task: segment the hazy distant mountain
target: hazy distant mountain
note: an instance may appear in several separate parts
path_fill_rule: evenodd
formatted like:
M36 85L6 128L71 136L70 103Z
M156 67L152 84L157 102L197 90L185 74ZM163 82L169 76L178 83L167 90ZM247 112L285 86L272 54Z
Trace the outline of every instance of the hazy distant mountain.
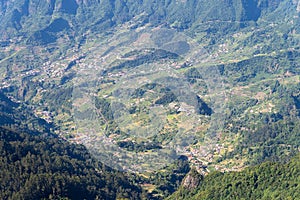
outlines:
M74 31L77 35L89 29L102 30L129 20L136 16L143 14L142 23L150 22L152 25L165 24L181 29L185 29L195 24L208 21L228 21L247 22L252 21L254 22L267 15L279 8L285 9L287 13L292 10L296 10L297 2L290 0L233 0L225 1L211 0L207 1L203 0L198 1L194 0L186 0L180 1L174 0L160 1L146 0L129 1L117 0L64 0L60 1L52 0L22 0L18 1L8 0L1 0L0 5L0 15L1 27L0 31L3 39L8 38L15 34L27 37L33 36L38 39L46 37L49 37L48 41L45 39L44 43L52 42L56 39L53 34L66 29L70 32ZM64 23L58 25L57 20L64 21Z

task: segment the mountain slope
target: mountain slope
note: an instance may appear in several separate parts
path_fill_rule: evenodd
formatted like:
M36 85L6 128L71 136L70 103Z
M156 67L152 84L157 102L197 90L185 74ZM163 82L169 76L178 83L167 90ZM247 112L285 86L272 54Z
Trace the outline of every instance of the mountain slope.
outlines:
M1 192L0 199L40 199L44 198L49 199L55 198L82 199L112 199L121 198L140 199L141 189L128 180L125 175L100 165L91 158L84 147L72 145L55 137L34 136L27 132L23 133L16 132L0 128L0 135L1 139L0 146L0 157L1 161L0 168L0 175L1 179L0 186Z
M52 21L60 17L64 18L72 28L68 32L69 35L76 34L77 36L89 29L100 30L104 30L116 24L121 24L132 19L136 16L143 15L141 19L141 23L149 23L156 25L164 23L180 29L186 29L196 22L221 21L243 22L252 21L256 21L261 17L271 11L276 10L280 3L287 1L283 1L253 0L249 1L243 0L217 1L213 0L207 1L198 1L194 0L182 1L127 1L115 0L111 1L105 0L100 2L95 0L81 1L58 1L54 0L48 1L23 0L17 2L5 1L1 1L0 8L0 20L4 22L1 25L1 30L3 37L10 37L12 32L20 36L34 36L40 32L45 37L51 37L46 34L52 31L47 31L47 27L51 26ZM76 29L76 33L72 32ZM46 43L54 41L51 40Z
M236 172L224 173L216 172L204 177L204 179L198 182L198 188L187 188L186 186L182 186L180 190L173 194L168 200L175 199L299 199L300 197L299 179L300 175L300 171L299 154L286 164L268 162L246 169L241 172ZM193 180L197 175L193 175Z
M29 130L32 132L49 132L51 131L49 130L54 128L53 124L49 124L44 120L40 118L38 118L31 112L29 107L21 103L17 103L13 101L4 94L5 93L0 92L0 126L18 129Z
M34 122L28 118L34 118L34 116L28 115L24 109L22 118L18 118L19 116L15 109L18 104L12 101L2 94L0 95L0 111L6 115L0 115L0 120L1 124L0 129L0 199L56 199L60 198L75 199L114 199L118 198L141 199L142 190L131 181L130 176L113 170L94 160L89 154L85 147L78 145L71 144L48 132L39 132L41 127L45 126L46 122L38 119L35 127L40 129L33 129L29 126L23 127L22 123L30 120L29 124L33 126ZM44 129L44 131L49 131L49 129Z

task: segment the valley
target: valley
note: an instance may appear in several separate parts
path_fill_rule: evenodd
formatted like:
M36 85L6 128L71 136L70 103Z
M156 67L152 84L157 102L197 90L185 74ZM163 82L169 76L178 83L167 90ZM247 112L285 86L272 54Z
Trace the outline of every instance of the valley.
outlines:
M0 34L0 91L11 101L21 106L8 115L3 108L3 126L12 131L18 126L24 131L48 132L57 136L67 144L83 146L95 161L121 172L128 173L137 184L145 189L149 199L161 199L171 195L180 195L184 178L195 169L194 177L204 176L204 182L216 173L223 172L240 176L240 172L252 170L252 166L262 165L266 162L279 162L286 163L300 152L300 65L300 24L298 2L290 0L210 1L107 1L88 0L84 1L44 1L26 0L12 3L8 0L0 2ZM48 124L46 128L38 123ZM224 176L218 174L217 179Z

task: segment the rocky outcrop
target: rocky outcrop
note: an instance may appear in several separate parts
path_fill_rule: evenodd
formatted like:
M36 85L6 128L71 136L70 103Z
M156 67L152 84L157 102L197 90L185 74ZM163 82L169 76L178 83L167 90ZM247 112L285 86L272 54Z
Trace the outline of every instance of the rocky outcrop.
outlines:
M184 179L182 183L183 187L186 189L191 190L195 189L200 185L202 180L203 180L203 175L202 175L195 170L196 169L191 169L191 170Z

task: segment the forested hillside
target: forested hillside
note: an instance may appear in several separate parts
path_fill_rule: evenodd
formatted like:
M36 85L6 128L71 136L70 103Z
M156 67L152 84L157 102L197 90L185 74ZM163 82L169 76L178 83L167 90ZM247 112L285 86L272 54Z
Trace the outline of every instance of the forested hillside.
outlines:
M228 173L214 172L203 178L198 181L199 186L196 188L187 188L186 186L182 186L177 192L167 199L169 200L174 199L210 199L208 200L217 199L283 199L300 199L300 159L299 154L287 163L276 163L268 162L260 164L260 165L248 168L240 172L230 172ZM198 174L193 174L194 179Z
M36 135L32 135L28 132L17 132L10 130L0 128L0 156L1 163L0 166L0 190L0 199L57 199L61 198L72 199L115 199L119 198L136 199L141 199L141 189L130 181L130 177L115 171L95 161L88 153L85 147L73 145L54 136Z
M114 199L118 198L137 199L142 199L142 189L133 182L134 178L130 175L115 171L92 158L86 148L81 145L75 145L63 140L50 132L49 127L52 127L44 121L35 117L27 110L23 107L22 114L18 112L20 104L14 102L9 99L5 95L1 94L0 105L1 114L0 119L1 124L0 131L0 198L3 199L57 199L61 198L72 199ZM31 126L24 126L25 121Z

